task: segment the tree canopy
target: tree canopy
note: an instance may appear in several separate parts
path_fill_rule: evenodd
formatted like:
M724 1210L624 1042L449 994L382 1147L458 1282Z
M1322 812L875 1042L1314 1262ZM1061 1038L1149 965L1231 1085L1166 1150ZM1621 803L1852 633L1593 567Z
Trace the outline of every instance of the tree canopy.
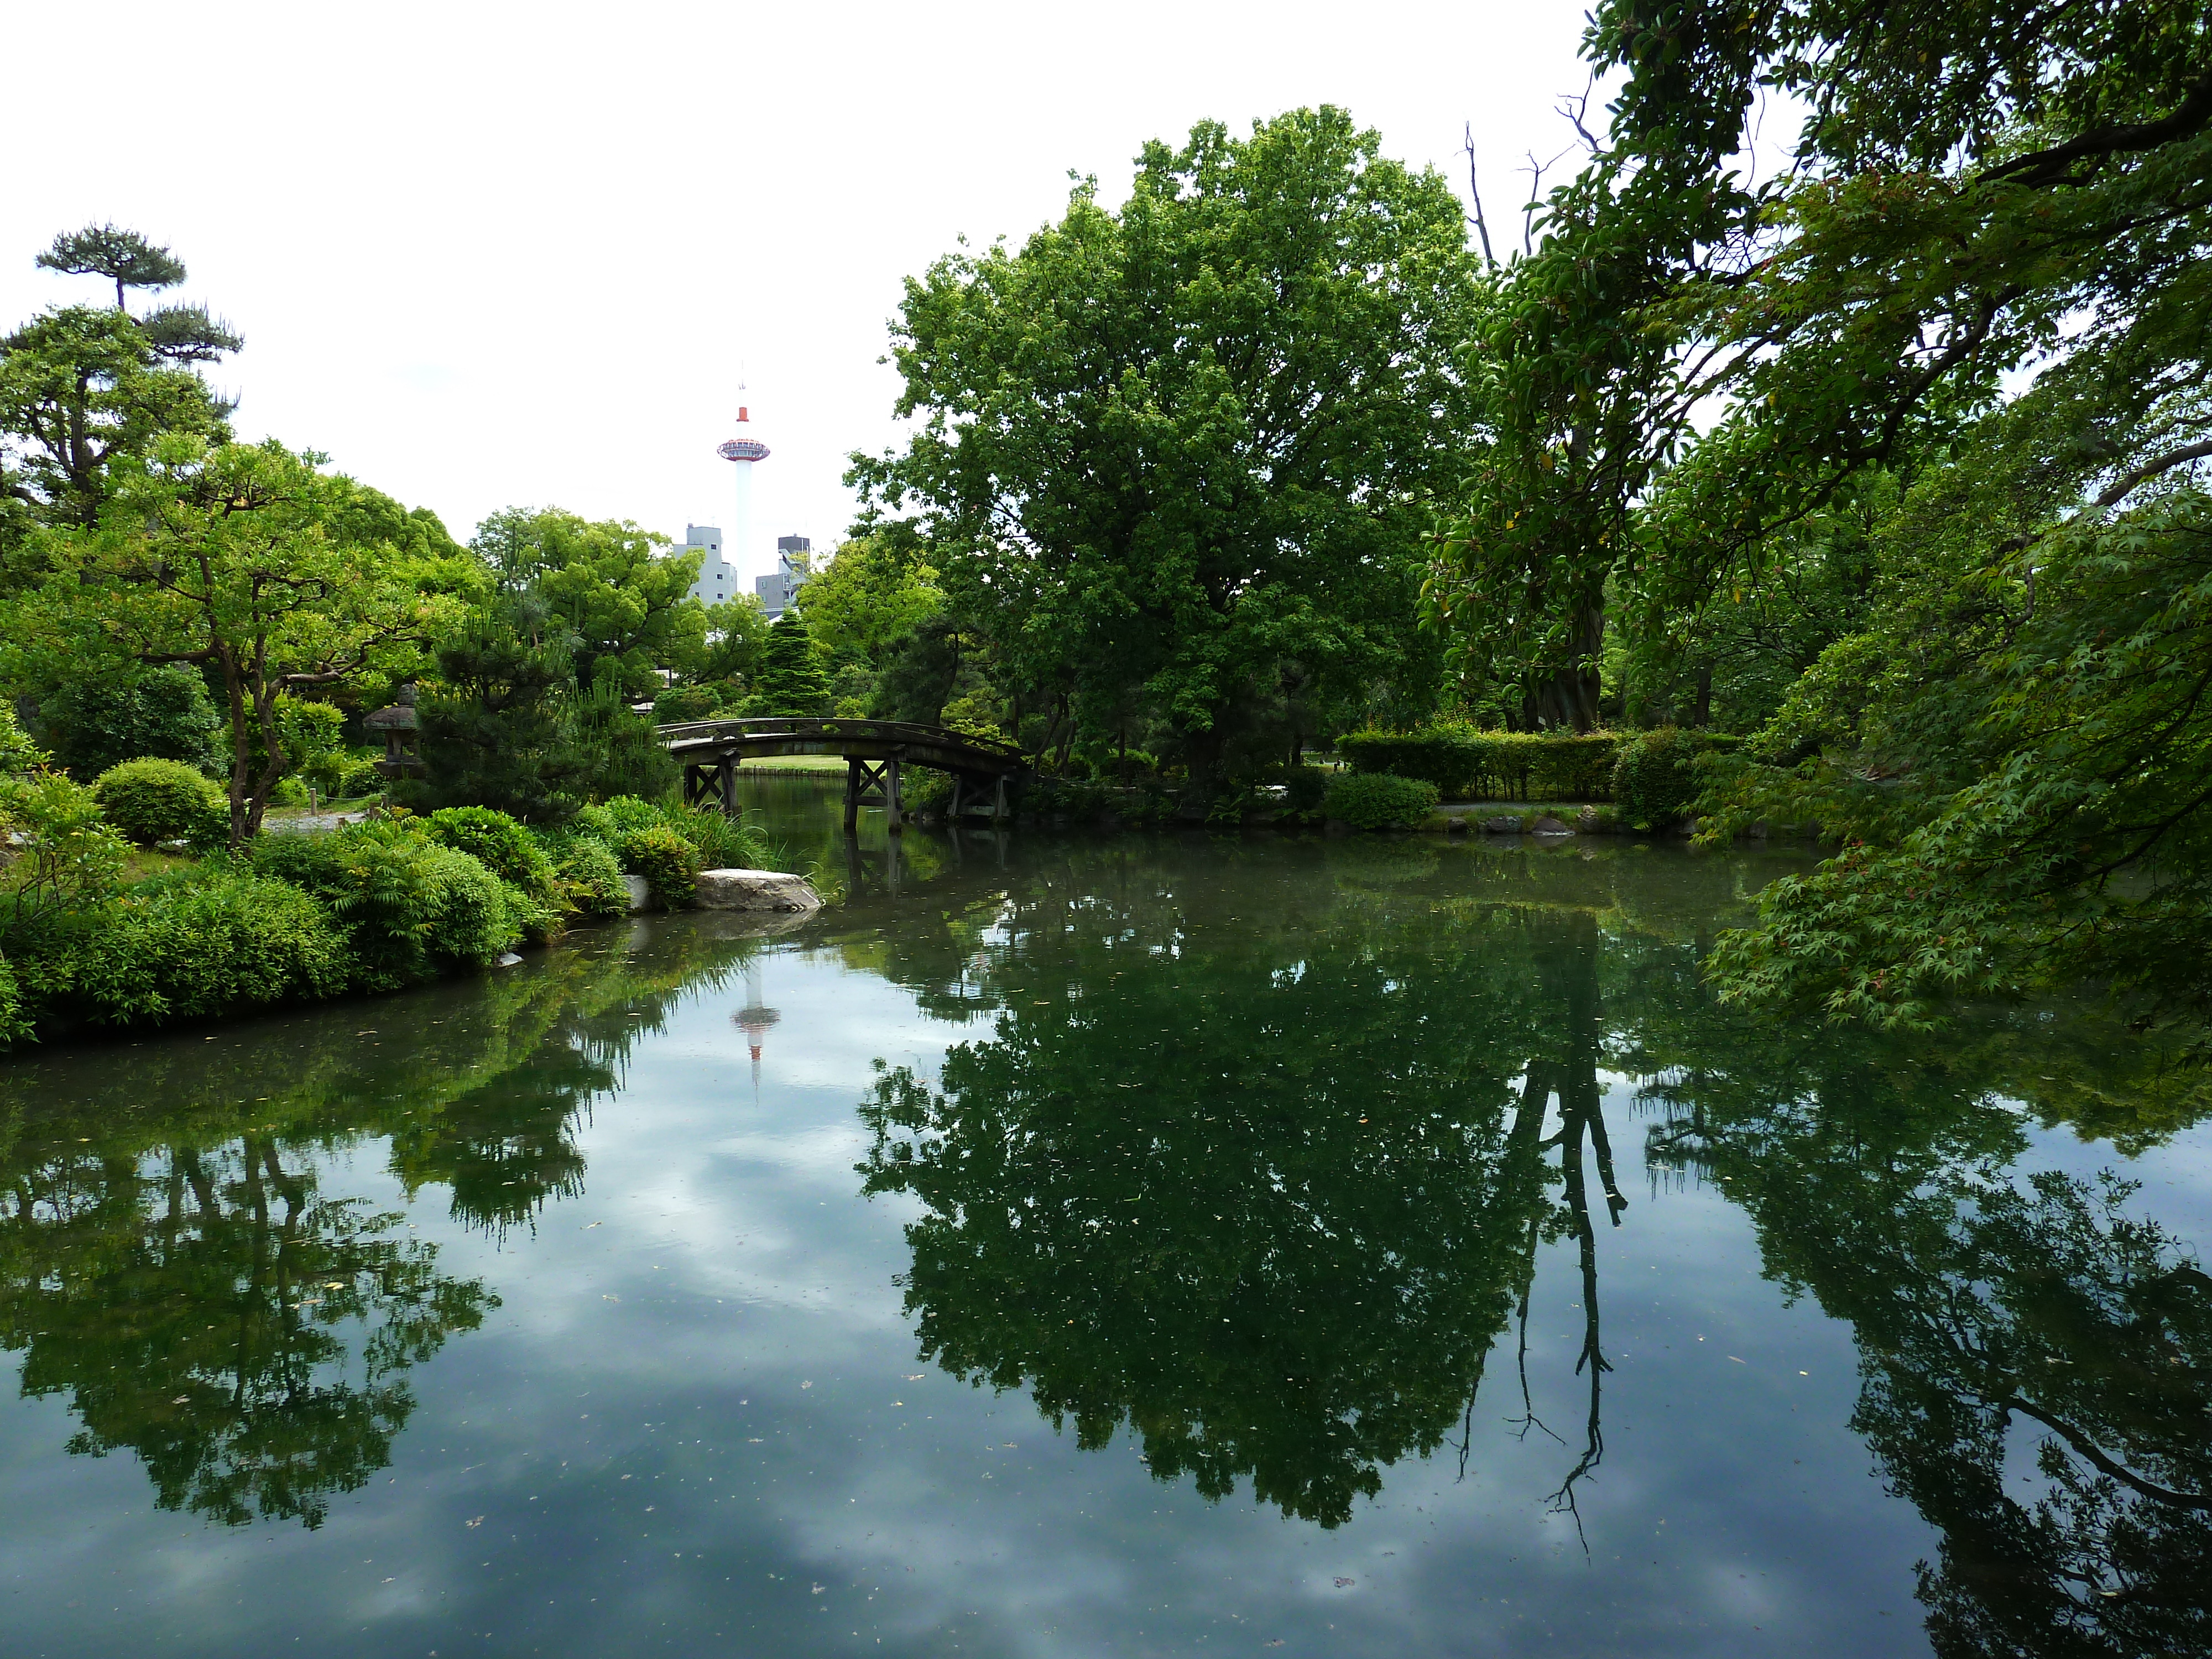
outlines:
M1629 708L1733 725L1754 740L1706 799L1712 836L1759 820L1814 823L1850 844L1820 876L1772 887L1763 925L1715 958L1729 994L1882 1020L1924 1019L1944 994L2046 984L2086 973L2188 1003L2212 939L2197 810L2212 794L2199 694L2212 659L2201 628L2207 501L2192 480L2212 450L2205 399L2212 208L2212 28L2198 7L2104 0L1978 9L1691 3L1657 13L1618 0L1594 12L1584 50L1595 70L1624 73L1606 137L1540 210L1542 241L1498 270L1494 325L1469 356L1488 399L1477 462L1435 542L1425 599L1474 676L1530 724L1589 724L1608 666ZM1765 99L1791 98L1806 114L1786 167L1762 179L1745 165Z
M1091 181L1077 185L1064 216L1016 248L950 255L907 287L892 353L905 385L897 409L920 423L904 452L856 462L853 477L887 508L911 501L950 605L988 641L1000 690L1045 722L1036 748L1063 748L1079 734L1117 736L1151 714L1182 737L1200 774L1255 728L1283 723L1285 690L1319 680L1356 703L1370 679L1419 675L1429 659L1411 628L1423 492L1449 477L1452 432L1464 428L1468 397L1453 353L1470 326L1479 286L1456 202L1440 178L1390 162L1342 111L1322 107L1256 124L1248 137L1201 123L1183 146L1146 145L1125 206L1103 208Z
M231 845L256 835L274 786L287 769L279 698L410 669L434 631L443 600L416 587L404 559L390 548L336 538L331 521L351 503L351 486L276 444L208 446L193 436L169 435L155 442L152 460L127 470L99 527L48 538L52 574L22 606L48 653L70 657L81 675L104 663L197 665L220 686L229 727Z

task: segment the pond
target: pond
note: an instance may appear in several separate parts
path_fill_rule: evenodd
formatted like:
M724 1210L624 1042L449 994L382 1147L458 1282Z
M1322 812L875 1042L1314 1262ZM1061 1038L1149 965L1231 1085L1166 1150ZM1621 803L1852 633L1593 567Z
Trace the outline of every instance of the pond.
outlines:
M833 782L749 778L750 801L838 896L781 934L695 914L589 930L480 981L235 1024L52 1049L0 1066L0 1645L9 1656L517 1654L2143 1654L2212 1651L2204 1560L2212 1558L2212 1145L2202 1082L2094 1005L1982 1009L1926 1037L1885 1037L1719 1010L1699 984L1699 955L1790 854L1428 839L927 835L842 843Z

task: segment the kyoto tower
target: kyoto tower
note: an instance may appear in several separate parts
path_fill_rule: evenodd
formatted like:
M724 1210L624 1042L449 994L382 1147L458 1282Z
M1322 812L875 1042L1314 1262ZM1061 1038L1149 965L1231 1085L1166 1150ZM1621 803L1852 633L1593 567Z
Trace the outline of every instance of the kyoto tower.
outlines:
M748 410L741 405L738 417L739 434L718 445L715 453L736 465L735 519L724 542L731 562L738 567L741 581L750 561L750 520L752 489L751 478L752 465L769 457L769 447L748 435Z
M756 957L744 969L747 1005L731 1017L732 1023L746 1033L751 1063L752 1080L757 1100L759 1093L759 1077L763 1043L766 1033L781 1021L780 1011L764 1006L759 958Z

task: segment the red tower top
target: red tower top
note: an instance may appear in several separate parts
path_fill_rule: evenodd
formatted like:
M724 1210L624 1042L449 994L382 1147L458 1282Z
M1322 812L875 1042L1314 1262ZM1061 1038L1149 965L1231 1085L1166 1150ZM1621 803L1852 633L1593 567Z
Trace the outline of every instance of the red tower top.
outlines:
M741 436L723 441L716 448L716 453L723 458L732 462L754 462L767 459L770 453L769 447L751 438ZM749 411L742 405L738 416L740 425L749 424Z

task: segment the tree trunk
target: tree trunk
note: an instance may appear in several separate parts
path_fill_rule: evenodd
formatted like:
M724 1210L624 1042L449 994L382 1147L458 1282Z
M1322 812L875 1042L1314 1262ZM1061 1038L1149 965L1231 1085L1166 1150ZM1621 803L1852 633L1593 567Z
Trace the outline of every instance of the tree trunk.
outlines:
M1522 730L1571 730L1578 733L1590 732L1599 723L1601 678L1598 664L1603 644L1604 625L1602 592L1588 597L1577 613L1570 645L1572 662L1529 688L1523 697L1520 722Z

